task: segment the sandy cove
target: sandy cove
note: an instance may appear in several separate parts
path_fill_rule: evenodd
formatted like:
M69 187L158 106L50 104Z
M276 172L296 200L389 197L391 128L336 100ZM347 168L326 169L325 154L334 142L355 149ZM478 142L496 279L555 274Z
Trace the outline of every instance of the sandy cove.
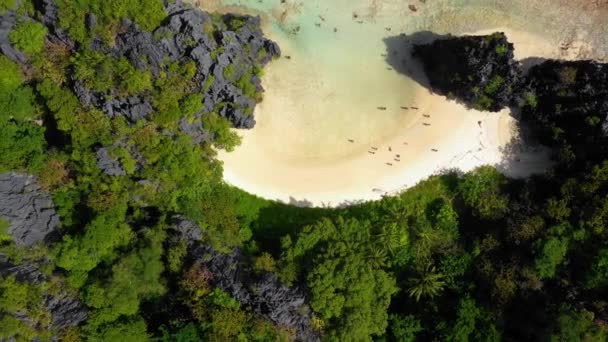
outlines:
M387 49L377 37L387 36L386 22L367 21L362 25L331 21L341 28L329 44L336 40L348 49L352 43L338 40L356 36L363 45L360 50L367 55L338 59L330 45L314 49L309 48L311 37L288 37L277 33L276 25L270 28L268 16L263 12L241 12L266 15L264 32L281 46L284 56L291 56L274 62L266 68L263 83L266 90L264 100L256 109L257 126L251 131L237 131L243 138L242 145L230 154L220 150L219 157L224 163L224 179L228 183L265 198L294 204L332 207L379 199L383 196L397 193L433 175L449 169L468 171L482 165L494 165L509 176L520 177L544 171L549 164L547 150L518 147L518 125L507 110L495 114L470 110L459 104L430 92L404 75L389 71L381 77L375 77L384 69L390 69L384 59L376 59ZM509 19L505 25L468 34L484 34L503 31L515 46L515 57L520 60L531 57L574 59L587 49L583 46L571 55L559 44L540 35L511 29L521 26ZM301 30L307 34L315 32L316 16L305 13L308 25ZM344 73L368 69L345 81L340 75ZM303 46L307 55L301 58Z
M503 152L507 146L517 140L517 125L507 109L497 114L470 110L455 102L431 93L423 87L419 87L412 102L400 104L398 109L408 113L408 117L391 137L378 141L370 141L368 136L344 136L327 149L342 150L343 156L332 160L311 158L305 150L300 158L294 151L282 151L281 142L296 139L306 133L306 128L288 124L280 129L271 124L275 115L286 115L280 108L290 108L288 102L294 100L287 97L273 97L273 87L284 87L283 75L272 74L276 69L270 67L262 80L267 92L264 102L258 106L256 116L258 124L252 131L239 132L243 137L243 144L233 153L220 153L220 159L225 162L224 177L226 182L265 198L294 203L306 203L316 206L338 206L368 200L378 199L387 194L395 193L412 186L431 175L450 169L468 171L482 165L500 165L506 157ZM556 52L556 48L539 43L541 39L532 35L503 28L488 31L503 31L515 45L517 58L521 59L532 56L552 57ZM534 172L542 172L547 165L547 155L541 152L533 155L519 151L518 155L512 157L509 169L501 168L509 176L524 176ZM378 112L378 108L369 108L372 113Z

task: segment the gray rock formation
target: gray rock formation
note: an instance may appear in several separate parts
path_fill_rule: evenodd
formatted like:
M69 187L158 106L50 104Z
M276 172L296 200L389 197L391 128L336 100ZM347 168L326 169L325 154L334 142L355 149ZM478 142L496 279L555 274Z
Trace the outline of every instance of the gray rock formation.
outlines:
M16 17L14 11L8 11L0 16L0 53L5 55L8 58L17 63L21 64L25 64L27 60L24 54L13 47L9 39L9 35L16 23Z
M54 0L41 0L33 2L35 7L42 14L40 21L50 30L46 39L52 43L62 45L73 51L75 50L75 43L70 39L68 34L59 28L57 24L58 16L58 12L56 4Z
M126 175L126 171L122 167L121 163L117 160L112 157L109 152L107 148L99 148L96 153L97 163L98 168L108 175L111 176L119 176Z
M50 328L56 330L63 329L72 326L76 326L88 318L88 309L76 298L70 296L64 291L57 294L44 294L44 304L51 315L51 324ZM36 266L25 262L20 265L16 265L6 259L4 256L0 255L0 276L5 277L14 276L19 282L28 282L34 284L39 284L44 281L48 280L46 276L40 272ZM16 318L30 322L29 318L24 315Z
M300 289L287 287L280 282L274 274L268 273L257 277L254 272L246 266L246 261L240 250L235 249L229 254L220 253L209 246L201 243L202 233L199 227L194 223L178 216L175 226L181 237L187 244L191 255L194 259L202 263L212 272L215 285L228 293L243 305L251 307L256 313L266 317L278 325L295 329L297 339L301 341L319 341L320 337L311 327L311 316L306 307L306 294Z
M30 246L38 242L42 242L51 237L59 223L59 218L54 208L54 205L50 196L40 188L33 176L13 173L0 174L0 217L9 222L9 234L13 237L16 244L24 246Z
M273 58L280 56L280 49L277 44L265 38L260 28L260 18L247 16L237 17L228 15L223 17L221 22L215 21L208 13L186 6L180 0L173 3L165 2L168 16L163 25L151 33L141 31L137 25L127 20L123 20L121 32L116 38L115 44L111 47L95 39L91 44L90 49L104 52L118 59L124 57L141 70L150 71L154 78L167 71L167 66L175 62L195 61L198 69L193 80L195 91L204 93L205 107L203 112L197 114L196 119L200 119L205 113L216 112L230 121L237 128L252 128L256 122L251 114L256 105L256 99L252 98L235 84L246 75L259 93L263 91L260 79L251 71L257 67L262 67ZM91 90L74 80L74 90L83 105L99 108L111 117L119 115L125 116L132 122L147 118L155 109L144 94L123 99L112 92L101 93ZM208 139L208 134L202 125L188 125L180 124L181 131L192 136L195 143ZM86 24L93 27L96 23L96 19L89 16ZM233 69L229 73L225 72L229 66Z

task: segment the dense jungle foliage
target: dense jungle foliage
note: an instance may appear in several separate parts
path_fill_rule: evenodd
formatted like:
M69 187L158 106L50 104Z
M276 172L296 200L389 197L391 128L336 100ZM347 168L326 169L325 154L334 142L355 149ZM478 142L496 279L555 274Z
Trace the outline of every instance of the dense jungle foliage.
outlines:
M47 28L36 20L36 8L31 1L0 0L0 13L15 9L22 19L9 36L14 47L27 55L27 68L0 54L0 172L16 171L35 175L42 187L51 194L61 218L60 238L49 244L25 248L17 246L7 233L8 222L0 219L0 253L13 263L36 262L49 280L33 284L12 277L0 278L0 340L50 340L53 335L63 341L288 341L295 333L244 306L214 284L212 273L189 260L186 244L175 241L174 216L181 215L200 225L204 241L223 253L239 247L255 272L276 274L283 283L304 288L313 327L324 341L602 341L608 339L608 157L605 132L588 126L598 125L598 113L576 109L576 118L586 124L570 125L544 111L551 102L551 92L536 95L532 86L524 112L550 131L540 130L543 140L556 151L556 165L550 173L525 180L509 180L489 165L466 174L454 172L432 177L399 195L342 209L298 208L258 198L222 183L222 165L215 158L217 147L229 149L239 143L227 120L212 112L203 123L215 139L198 143L176 129L178 120L202 109L201 97L183 92L193 72L192 65L171 64L162 75L154 76L122 60L98 54L88 48L94 37L111 43L123 17L129 17L144 30L152 31L166 17L160 0L57 0L59 24L77 44L76 54L47 39ZM126 94L146 92L154 98L156 109L150 119L131 123L123 116L110 117L97 109L83 106L69 86L74 77L95 90L113 89ZM44 294L65 291L81 300L89 309L88 318L77 327L53 330L43 301ZM99 169L95 150L108 146L111 155L122 164L124 174L110 176ZM556 97L577 89L584 73L571 65L566 79L554 78ZM95 30L87 30L84 19L91 12L99 20ZM586 138L579 136L583 125Z

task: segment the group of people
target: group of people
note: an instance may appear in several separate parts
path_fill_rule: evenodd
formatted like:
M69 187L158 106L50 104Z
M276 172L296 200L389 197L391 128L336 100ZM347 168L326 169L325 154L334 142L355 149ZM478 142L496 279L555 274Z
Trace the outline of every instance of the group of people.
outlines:
M374 155L379 151L378 147L372 146L371 147L369 151L368 149L368 154ZM393 158L394 163L395 162L400 162L401 160L401 155L399 154L395 154ZM407 110L411 109L416 110L420 109L417 107L409 107L401 106L402 109ZM384 163L388 166L393 166L393 162L392 161ZM429 118L432 117L428 114L423 114L424 119L425 118ZM425 126L431 126L431 124L427 122L423 122L424 127ZM381 110L385 110L388 108L382 106L377 108ZM392 146L389 146L388 149L389 152L393 152ZM438 152L439 150L435 148L432 148L431 151L434 152ZM353 139L348 139L348 142L353 143L356 141ZM403 145L409 145L408 142L403 142Z

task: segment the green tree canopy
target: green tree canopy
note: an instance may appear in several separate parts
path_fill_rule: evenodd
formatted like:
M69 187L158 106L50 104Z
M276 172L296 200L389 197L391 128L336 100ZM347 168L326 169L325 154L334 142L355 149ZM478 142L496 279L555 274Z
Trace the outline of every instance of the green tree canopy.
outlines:
M311 307L326 323L331 340L371 340L372 335L382 335L386 329L388 316L386 312L391 297L397 290L393 277L384 270L371 263L369 258L374 246L371 240L370 222L339 218L334 221L324 219L315 225L306 227L293 245L284 251L283 261L287 268L294 267L294 263L304 265L303 269L295 271L305 276L311 297Z
M16 48L28 54L34 54L42 52L44 48L45 38L48 32L48 28L40 23L33 21L24 21L16 26L10 33L9 38Z
M501 192L501 188L506 182L506 178L494 168L489 166L483 166L465 175L463 180L459 185L459 191L466 205L472 208L474 213L481 218L491 219L498 218L505 214L507 209L508 199Z

